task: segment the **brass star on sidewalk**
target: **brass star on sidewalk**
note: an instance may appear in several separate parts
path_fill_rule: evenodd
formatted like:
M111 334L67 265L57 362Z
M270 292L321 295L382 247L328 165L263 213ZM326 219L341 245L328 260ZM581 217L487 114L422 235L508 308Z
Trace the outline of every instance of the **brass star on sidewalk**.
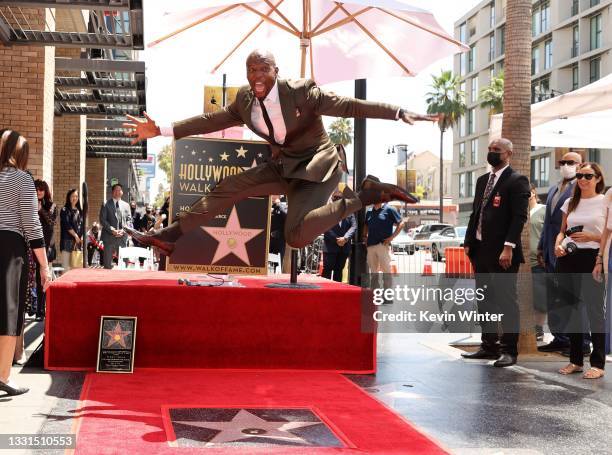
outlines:
M257 438L263 438L272 439L281 442L294 443L309 445L307 441L289 431L291 430L319 424L321 422L273 422L267 421L243 409L241 409L231 421L220 421L216 422L204 421L175 421L175 423L220 431L211 440L207 441L206 446L222 443L234 442L246 439Z
M228 161L229 155L225 152L223 152L220 156L221 160L224 161Z

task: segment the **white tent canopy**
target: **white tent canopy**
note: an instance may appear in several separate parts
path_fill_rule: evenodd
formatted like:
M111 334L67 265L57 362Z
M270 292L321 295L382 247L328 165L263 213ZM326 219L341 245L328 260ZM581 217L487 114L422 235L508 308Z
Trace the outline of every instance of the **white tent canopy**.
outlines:
M572 92L531 105L532 146L584 148L612 148L612 89L612 75L608 75L600 80ZM503 114L499 114L492 117L489 133L491 139L501 137Z

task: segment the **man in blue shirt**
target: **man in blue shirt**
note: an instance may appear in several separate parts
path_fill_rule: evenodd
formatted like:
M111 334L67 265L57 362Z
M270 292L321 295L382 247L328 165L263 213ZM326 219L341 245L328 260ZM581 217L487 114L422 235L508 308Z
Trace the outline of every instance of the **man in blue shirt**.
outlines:
M378 275L379 270L383 272L383 283L385 288L391 288L391 269L390 265L391 261L390 250L391 242L401 231L405 223L403 222L399 213L396 209L387 204L377 203L367 212L365 222L364 237L367 247L367 260L371 276L371 287L378 287L379 282Z

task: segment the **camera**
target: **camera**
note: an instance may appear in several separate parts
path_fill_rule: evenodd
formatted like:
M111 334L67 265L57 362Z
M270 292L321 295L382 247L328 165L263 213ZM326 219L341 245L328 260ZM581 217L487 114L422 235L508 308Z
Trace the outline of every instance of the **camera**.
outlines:
M563 241L563 246L568 254L574 253L578 248L577 244L569 236L574 233L583 231L583 225L578 225L580 226L575 226L565 231L566 238Z

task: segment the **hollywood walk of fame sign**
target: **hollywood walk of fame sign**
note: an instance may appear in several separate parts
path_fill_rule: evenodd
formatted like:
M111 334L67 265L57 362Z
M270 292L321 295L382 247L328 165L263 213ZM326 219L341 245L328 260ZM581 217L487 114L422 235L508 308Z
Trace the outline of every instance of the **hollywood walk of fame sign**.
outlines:
M101 316L100 325L100 330L96 371L101 372L128 373L133 372L135 346L136 328L137 318L125 316Z
M196 229L182 236L177 242L172 256L168 258L166 269L170 271L245 274L266 274L269 239L271 205L269 195L255 197L250 197L232 206L228 207L226 211L203 223L200 229ZM264 162L269 155L269 146L264 142L209 139L191 137L179 140L174 142L171 200L170 199L171 222L182 212L189 211L192 205L203 196L211 192L217 183L224 178L241 173Z

